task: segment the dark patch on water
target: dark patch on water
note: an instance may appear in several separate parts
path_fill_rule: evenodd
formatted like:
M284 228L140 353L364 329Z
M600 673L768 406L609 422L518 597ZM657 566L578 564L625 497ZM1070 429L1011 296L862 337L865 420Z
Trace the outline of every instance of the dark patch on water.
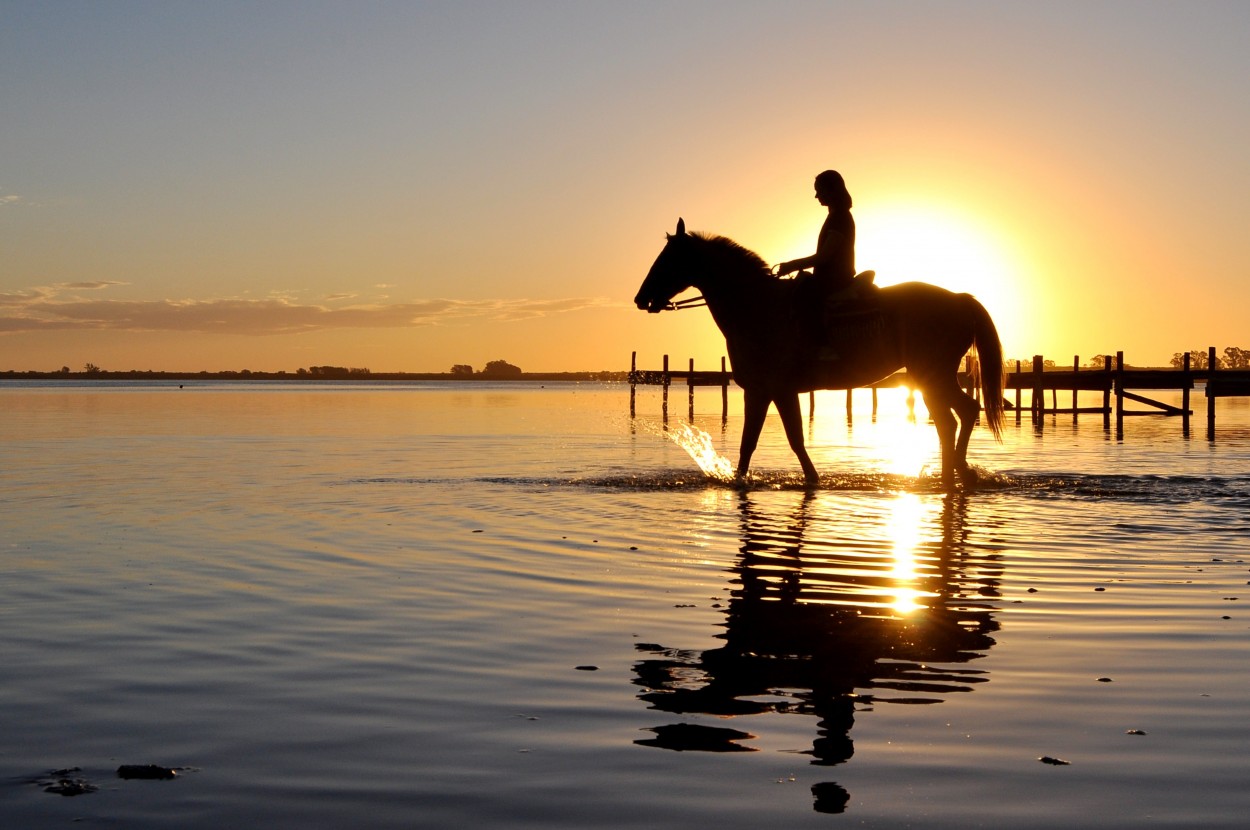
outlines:
M729 752L756 752L757 748L740 745L737 741L755 739L755 735L737 730L726 728L684 723L653 727L644 730L656 733L656 738L634 741L636 745L656 747L676 751Z
M814 800L813 809L817 812L829 814L839 814L844 813L850 801L850 793L835 782L823 782L812 785L811 790Z
M153 764L119 766L116 772L117 777L122 779L159 780L168 780L176 778L178 774L176 769Z
M82 770L79 766L47 771L49 772L23 779L25 783L34 784L43 788L44 792L69 797L93 793L98 791L99 787L93 784L81 775Z
M1070 765L1070 762L1062 759L1050 756L1042 756L1037 759L1042 763L1054 766L1065 766Z

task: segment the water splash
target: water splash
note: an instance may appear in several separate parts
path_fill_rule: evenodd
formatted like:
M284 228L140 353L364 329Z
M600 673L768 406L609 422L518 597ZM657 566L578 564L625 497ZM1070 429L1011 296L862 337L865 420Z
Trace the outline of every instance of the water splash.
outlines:
M715 450L710 434L690 424L682 423L676 427L667 431L665 435L676 444L687 452L707 477L724 482L732 482L735 477L735 468L730 461Z

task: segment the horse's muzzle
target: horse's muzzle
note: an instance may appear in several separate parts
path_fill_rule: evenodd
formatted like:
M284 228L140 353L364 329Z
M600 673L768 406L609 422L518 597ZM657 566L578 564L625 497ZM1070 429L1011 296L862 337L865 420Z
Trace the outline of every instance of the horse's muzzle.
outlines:
M644 299L640 294L635 299L635 303L638 309L647 311L649 313L658 313L667 307L667 303L655 299L651 300Z

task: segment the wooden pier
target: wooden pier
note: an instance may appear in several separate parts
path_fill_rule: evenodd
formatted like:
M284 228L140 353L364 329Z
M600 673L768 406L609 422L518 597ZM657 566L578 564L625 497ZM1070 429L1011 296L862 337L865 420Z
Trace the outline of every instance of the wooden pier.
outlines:
M1074 357L1071 370L1047 369L1042 356L1035 356L1027 369L1020 360L1006 372L1004 394L1014 391L1014 398L1004 397L1004 406L1020 423L1025 407L1023 392L1029 391L1027 406L1032 420L1039 424L1046 415L1071 414L1075 418L1084 414L1099 414L1109 429L1113 418L1118 438L1122 436L1125 417L1156 415L1181 417L1183 434L1189 436L1191 416L1190 397L1197 381L1205 384L1208 439L1215 440L1215 402L1218 397L1250 396L1250 369L1213 369L1217 364L1215 347L1209 347L1207 368L1191 368L1189 353L1184 354L1182 367L1174 369L1134 369L1126 367L1123 351L1116 352L1115 361L1107 360L1102 368L1081 367L1079 357ZM630 416L636 417L636 386L641 385L662 385L663 422L668 420L669 391L674 382L686 384L689 419L694 420L694 389L699 386L717 386L721 389L722 421L728 418L728 388L733 379L722 356L720 370L697 370L691 358L686 370L671 370L669 356L664 354L660 370L638 370L636 351L631 356L630 383ZM913 401L912 386L904 370L871 385L873 415L877 413L877 388L907 387L909 407ZM968 356L958 381L971 395L980 395L973 385L975 375L972 356ZM1173 390L1181 393L1180 407L1148 397L1141 392ZM1079 406L1080 392L1101 393L1101 406ZM846 418L851 419L853 389L846 389ZM1060 392L1071 392L1071 406L1058 406ZM815 415L815 392L809 396L809 416Z
M667 353L663 357L663 365L661 370L637 370L637 351L631 353L631 366L629 374L630 394L630 418L636 417L636 385L659 385L663 387L662 399L663 421L667 423L668 415L669 390L674 380L685 381L688 391L689 420L694 420L694 389L698 386L717 386L721 388L722 411L722 421L727 420L728 414L728 389L732 379L732 373L726 369L727 359L721 356L719 371L696 371L693 357L689 361L689 370L671 370Z

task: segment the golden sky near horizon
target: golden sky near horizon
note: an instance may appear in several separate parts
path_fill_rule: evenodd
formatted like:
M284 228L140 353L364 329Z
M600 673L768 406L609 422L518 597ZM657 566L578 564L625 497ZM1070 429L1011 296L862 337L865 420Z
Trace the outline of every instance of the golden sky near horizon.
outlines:
M901 2L477 3L0 3L0 369L31 369L284 370L325 363L387 371L435 371L502 358L531 371L625 369L633 349L650 366L664 353L712 366L725 348L707 312L643 315L630 301L679 215L690 228L730 236L774 263L811 253L825 212L812 197L812 177L830 166L842 172L855 199L859 267L876 269L879 284L918 279L977 294L995 317L1008 357L1048 356L1060 363L1122 349L1135 365L1164 365L1176 350L1250 344L1250 240L1248 236L1250 5L1236 2L956 3Z

